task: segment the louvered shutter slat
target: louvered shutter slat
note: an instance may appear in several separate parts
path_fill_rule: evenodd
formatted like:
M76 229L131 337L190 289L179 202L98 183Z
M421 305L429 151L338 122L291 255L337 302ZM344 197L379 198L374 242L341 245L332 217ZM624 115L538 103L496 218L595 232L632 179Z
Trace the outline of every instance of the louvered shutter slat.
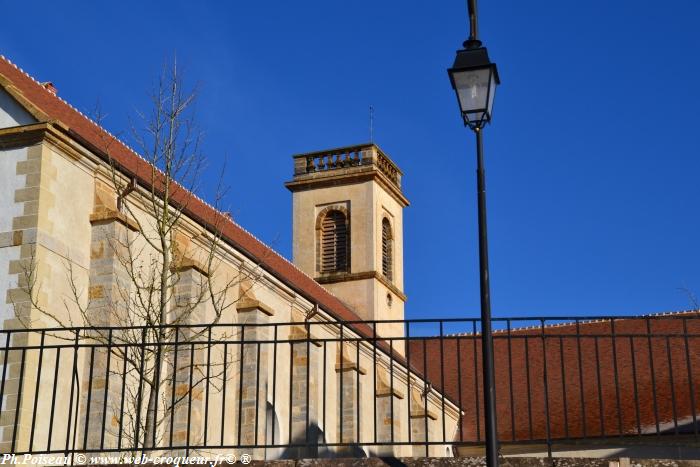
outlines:
M321 272L338 272L347 270L347 252L348 248L347 223L345 215L339 211L332 211L326 214L321 224L320 254L321 262Z
M382 273L387 279L392 280L392 241L391 224L385 217L382 222Z

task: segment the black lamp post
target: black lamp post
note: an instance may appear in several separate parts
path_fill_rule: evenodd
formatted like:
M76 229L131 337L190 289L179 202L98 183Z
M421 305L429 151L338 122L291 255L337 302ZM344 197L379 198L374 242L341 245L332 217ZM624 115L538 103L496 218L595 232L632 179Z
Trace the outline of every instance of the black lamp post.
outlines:
M483 159L482 131L485 125L491 121L493 104L496 86L500 83L496 65L489 60L487 50L477 38L476 0L468 0L470 27L470 37L463 45L465 49L458 51L453 67L448 70L451 82L457 96L465 126L469 126L476 133L477 151L477 181L481 307L482 341L482 358L486 448L486 460L488 466L498 466L498 447L496 422L493 344L491 321L486 210L485 177Z

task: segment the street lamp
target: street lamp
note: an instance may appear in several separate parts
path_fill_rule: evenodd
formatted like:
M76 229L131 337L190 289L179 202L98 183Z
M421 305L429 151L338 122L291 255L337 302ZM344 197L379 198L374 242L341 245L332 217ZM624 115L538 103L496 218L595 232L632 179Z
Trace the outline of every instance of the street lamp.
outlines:
M465 49L458 51L453 67L447 71L457 96L464 124L472 129L476 135L477 151L477 184L478 206L479 249L482 335L482 356L485 426L486 452L486 462L489 467L498 465L498 448L496 418L493 343L491 319L486 211L485 172L484 174L482 133L484 126L491 121L496 86L500 83L496 65L489 60L487 50L477 38L476 0L468 0L470 27L470 37L463 45Z
M476 131L481 130L491 119L496 86L500 83L496 65L490 62L486 48L482 47L480 41L477 45L470 49L470 41L466 41L464 50L458 51L453 67L448 70L452 85L456 92L462 115L465 125Z

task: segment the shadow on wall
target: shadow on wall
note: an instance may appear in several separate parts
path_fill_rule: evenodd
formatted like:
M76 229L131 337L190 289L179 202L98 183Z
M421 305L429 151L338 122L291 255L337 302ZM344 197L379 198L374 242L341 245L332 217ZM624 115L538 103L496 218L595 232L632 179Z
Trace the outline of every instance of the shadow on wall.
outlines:
M340 448L334 451L325 446L326 441L324 431L316 424L314 423L309 426L307 436L302 436L291 440L290 444L304 445L285 448L278 459L299 459L322 458L366 458L368 454L358 445L351 445ZM268 461L274 458L268 457Z

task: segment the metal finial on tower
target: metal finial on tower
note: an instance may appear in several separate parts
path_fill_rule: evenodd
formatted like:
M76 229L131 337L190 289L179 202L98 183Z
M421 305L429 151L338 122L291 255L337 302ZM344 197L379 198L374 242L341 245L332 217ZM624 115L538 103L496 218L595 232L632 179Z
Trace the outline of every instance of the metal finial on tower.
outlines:
M374 113L374 109L372 105L370 105L369 108L369 129L370 137L369 142L373 144L373 127Z

